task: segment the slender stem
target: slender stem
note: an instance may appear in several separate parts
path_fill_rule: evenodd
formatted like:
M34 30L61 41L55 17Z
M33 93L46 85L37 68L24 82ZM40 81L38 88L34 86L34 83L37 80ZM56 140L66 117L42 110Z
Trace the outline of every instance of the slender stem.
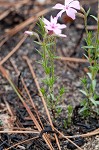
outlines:
M95 56L95 65L97 62L96 61L97 53L97 49L99 46L98 47L99 41L99 0L98 1L98 14L97 18L98 18L97 26L98 26L97 30L97 34L96 43Z
M98 41L99 39L99 0L98 1L98 23L97 36Z

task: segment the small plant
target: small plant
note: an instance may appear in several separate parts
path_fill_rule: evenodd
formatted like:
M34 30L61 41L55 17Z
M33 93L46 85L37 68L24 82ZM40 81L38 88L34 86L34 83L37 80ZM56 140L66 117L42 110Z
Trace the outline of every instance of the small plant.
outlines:
M70 125L72 121L72 119L73 107L70 105L69 104L67 108L68 112L68 120L67 118L68 125Z
M63 123L65 129L66 128L70 126L72 122L73 107L70 105L68 105L67 110L68 110L67 117L64 121L63 119Z
M96 86L97 84L96 77L99 70L99 15L97 19L96 17L91 15L91 17L93 17L97 22L98 30L97 28L97 33L94 37L93 33L88 31L87 28L87 18L89 14L90 10L90 8L86 13L84 9L83 11L84 15L85 26L86 36L86 40L85 38L86 44L88 46L83 46L83 47L87 53L87 56L85 53L84 55L87 59L90 65L89 66L89 72L87 73L87 77L82 78L81 80L83 87L83 88L84 89L80 90L84 95L85 97L82 103L81 102L82 108L80 111L80 113L84 115L84 116L88 116L93 114L95 113L99 114L99 108L98 110L99 102L99 95L96 91Z
M80 10L80 6L79 1L69 0L67 1L65 0L65 5L59 4L57 4L52 8L57 9L61 9L61 10L57 15L56 17L51 16L49 21L45 18L40 18L38 23L39 29L38 34L30 31L26 31L25 33L29 35L33 35L37 37L39 41L37 42L35 42L41 46L41 50L39 51L37 50L38 52L41 56L41 61L39 61L43 68L45 73L45 77L43 81L42 82L44 83L44 87L40 89L46 101L48 106L52 113L54 118L58 115L59 115L62 109L59 105L61 103L62 99L62 95L63 95L65 91L64 87L60 88L57 95L55 95L55 91L54 86L57 79L54 72L55 68L54 62L56 49L56 37L66 37L66 35L62 34L62 29L66 28L66 25L64 24L59 24L58 22L58 18L61 17L62 13L66 11L67 15L73 19L75 19L75 14L78 12L75 10ZM40 39L38 35L39 33L41 36L41 38ZM70 115L69 117L69 123L70 121ZM72 13L69 12L71 11Z

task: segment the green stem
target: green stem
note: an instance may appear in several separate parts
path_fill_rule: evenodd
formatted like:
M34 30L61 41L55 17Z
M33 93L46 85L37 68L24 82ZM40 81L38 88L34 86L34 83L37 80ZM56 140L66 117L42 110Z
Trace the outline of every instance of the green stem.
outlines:
M97 55L97 50L99 46L98 43L99 45L99 0L98 1L98 14L97 19L98 17L97 27L98 25L97 32L96 43L95 56L95 66L97 63L97 59L96 61Z

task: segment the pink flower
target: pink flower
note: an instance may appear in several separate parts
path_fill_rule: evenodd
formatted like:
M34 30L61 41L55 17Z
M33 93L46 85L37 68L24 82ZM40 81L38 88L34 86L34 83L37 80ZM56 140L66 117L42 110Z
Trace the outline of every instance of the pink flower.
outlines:
M57 23L57 17L54 17L54 19L51 15L50 20L50 22L46 19L44 17L43 21L45 25L45 28L48 32L48 34L54 34L58 36L65 37L67 36L63 34L61 34L62 30L62 29L66 28L66 25L64 24L60 25L62 24Z
M75 15L77 12L77 10L80 10L80 5L78 0L65 0L65 4L64 5L60 4L59 3L54 6L53 8L56 9L60 9L61 10L57 15L57 17L61 17L62 13L65 12L66 12L66 14L74 20L75 19Z

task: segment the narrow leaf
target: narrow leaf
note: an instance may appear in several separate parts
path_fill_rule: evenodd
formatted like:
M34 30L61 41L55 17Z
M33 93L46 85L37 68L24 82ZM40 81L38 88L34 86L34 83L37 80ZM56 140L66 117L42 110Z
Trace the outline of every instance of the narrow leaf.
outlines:
M86 97L87 95L87 94L84 90L80 90L80 92L84 94Z

